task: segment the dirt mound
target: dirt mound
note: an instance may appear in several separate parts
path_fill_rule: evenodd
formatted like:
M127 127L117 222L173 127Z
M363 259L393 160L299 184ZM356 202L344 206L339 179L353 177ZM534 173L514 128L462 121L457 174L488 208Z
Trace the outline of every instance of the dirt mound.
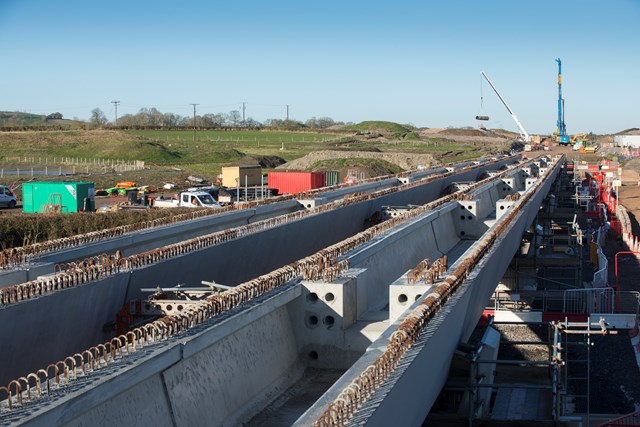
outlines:
M266 169L273 169L277 167L286 163L284 159L278 156L244 156L236 161L234 165L241 166L260 166Z
M331 150L334 151L342 151L351 152L355 151L370 152L377 152L379 153L383 151L376 147L352 147L343 145Z
M383 160L398 166L404 170L416 169L420 165L427 166L436 162L435 158L431 154L423 153L378 152L356 151L343 152L339 151L330 151L316 151L297 159L291 161L277 168L283 170L308 170L314 163L325 160L334 159L357 158Z
M454 128L450 129L445 129L437 133L439 134L444 135L470 136L485 136L485 132L477 129L469 128Z
M624 130L615 134L616 135L640 135L640 129L638 128L630 128L625 130Z

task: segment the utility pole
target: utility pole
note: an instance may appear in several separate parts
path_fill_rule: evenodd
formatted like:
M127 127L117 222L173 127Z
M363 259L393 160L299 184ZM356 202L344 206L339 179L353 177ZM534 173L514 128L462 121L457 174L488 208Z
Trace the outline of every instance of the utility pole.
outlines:
M195 143L196 139L196 106L200 104L193 103L189 105L192 105L193 107L193 140Z
M288 124L289 118L289 105L286 105L286 113L285 124Z
M111 103L113 103L115 107L115 118L114 125L117 125L118 114L117 111L118 106L120 103L120 101L111 101Z
M245 112L246 108L245 104L247 103L243 102L242 105L242 121L244 126L245 122Z

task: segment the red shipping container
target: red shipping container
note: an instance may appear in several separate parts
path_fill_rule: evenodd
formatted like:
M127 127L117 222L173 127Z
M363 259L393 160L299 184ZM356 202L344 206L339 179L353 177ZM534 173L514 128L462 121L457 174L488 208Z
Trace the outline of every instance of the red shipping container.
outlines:
M278 194L294 194L322 187L325 185L325 172L268 172L268 188L273 189L278 189Z

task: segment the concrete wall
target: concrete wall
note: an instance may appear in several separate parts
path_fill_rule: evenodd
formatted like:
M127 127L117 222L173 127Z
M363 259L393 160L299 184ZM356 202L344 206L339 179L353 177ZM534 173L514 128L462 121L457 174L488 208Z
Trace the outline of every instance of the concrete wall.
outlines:
M364 221L383 205L421 204L433 200L455 179L470 179L482 173L482 167L455 177L450 177L373 200L350 205L227 242L129 272L120 274L88 284L68 289L0 309L0 333L10 338L11 345L0 346L0 359L4 364L0 376L0 385L35 370L109 339L112 332L103 333L103 325L114 321L116 313L129 300L143 297L140 288L171 287L180 284L199 286L202 280L214 280L221 284L236 285L304 257L355 234L363 229ZM376 305L384 304L388 296L387 285L404 272L407 268L396 266L382 255L372 258L362 267L369 268L365 274L382 279L377 285L358 290L358 315ZM425 257L437 257L432 241L413 236L411 245L402 242L401 236L407 235L401 231L393 245L409 263L414 265ZM150 245L148 237L155 238L160 231L147 231L122 237L131 244ZM108 241L94 246L97 253L107 252L118 247L114 242ZM89 252L80 256L80 249L73 249L77 258L85 258ZM178 238L177 228L172 230L170 239ZM445 240L436 236L439 246Z
M230 426L245 422L299 379L303 372L303 366L298 358L297 348L286 306L301 296L301 285L291 285L278 294L217 324L163 344L148 354L106 375L75 393L69 393L53 405L46 405L26 415L21 421L36 426L64 425L75 426L118 425L201 426L205 425Z
M375 403L367 405L358 412L358 421L371 426L408 425L421 425L446 380L451 357L459 342L466 341L474 329L488 299L510 262L519 245L521 235L534 219L542 200L547 194L554 178L560 170L557 166L549 179L521 211L520 217L508 228L474 271L461 287L430 322L422 336L404 357L409 363L402 363L396 370L392 378L376 391ZM351 368L295 424L299 426L308 425L316 420L328 405L362 372L385 350L390 336L395 331L407 312L405 312L396 323L390 326L383 334Z
M131 255L199 236L259 221L303 209L295 200L288 200L279 203L225 213L196 219L179 223L162 226L127 234L120 237L62 250L40 256L37 263L27 270L8 271L0 271L0 288L36 279L40 276L53 273L55 263L64 263L102 254L113 254L117 250L121 250L125 256Z
M0 336L4 338L4 344L0 346L0 358L2 365L0 372L0 384L6 384L13 379L56 362L99 343L105 342L111 338L112 334L103 332L103 325L107 322L115 320L115 315L125 303L130 273L113 276L78 287L56 292L44 297L11 305L0 309Z

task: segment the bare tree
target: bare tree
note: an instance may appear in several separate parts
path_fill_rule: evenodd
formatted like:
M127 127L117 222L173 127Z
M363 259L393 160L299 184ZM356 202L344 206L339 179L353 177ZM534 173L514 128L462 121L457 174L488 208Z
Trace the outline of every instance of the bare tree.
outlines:
M228 120L232 126L236 127L238 126L240 122L242 117L239 111L237 110L233 110L228 113Z
M105 114L103 112L100 108L96 108L91 111L91 117L90 122L94 125L98 127L104 126L108 121Z

